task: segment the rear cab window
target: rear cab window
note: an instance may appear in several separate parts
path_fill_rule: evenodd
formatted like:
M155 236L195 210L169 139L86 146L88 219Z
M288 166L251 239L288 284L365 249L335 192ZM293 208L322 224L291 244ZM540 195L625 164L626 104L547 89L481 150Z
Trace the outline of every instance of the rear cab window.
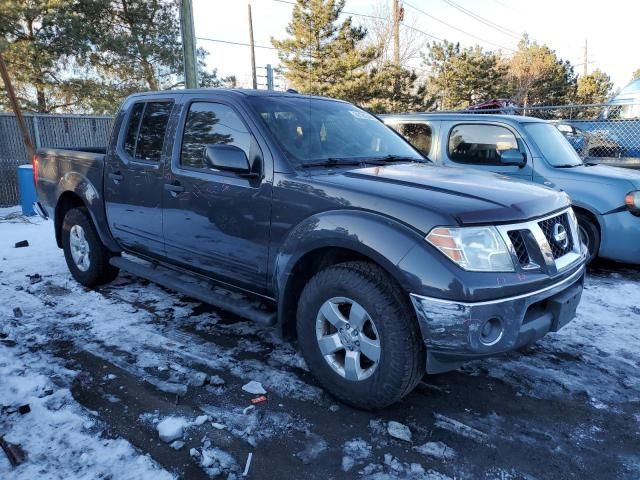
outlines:
M485 124L458 124L452 128L449 134L447 149L448 156L452 161L464 164L487 165L501 165L500 157L502 152L513 149L520 150L518 140L510 130L502 126Z
M163 101L161 102L140 102L136 103L132 106L124 138L123 149L132 159L156 163L160 161L164 143L166 131L173 103L170 101Z
M417 149L426 156L429 156L432 145L432 129L428 124L421 122L410 123L408 122L403 122L401 123L390 123L389 126L399 133Z

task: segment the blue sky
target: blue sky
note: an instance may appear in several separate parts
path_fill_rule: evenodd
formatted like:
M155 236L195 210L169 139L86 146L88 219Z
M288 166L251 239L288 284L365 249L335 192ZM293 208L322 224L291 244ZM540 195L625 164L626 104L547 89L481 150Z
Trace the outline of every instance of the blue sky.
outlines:
M590 0L544 0L528 1L506 0L450 0L454 3L516 34L527 32L532 38L553 48L563 58L570 60L574 65L582 63L585 37L588 41L589 71L599 68L609 74L617 87L622 88L630 79L631 73L640 66L640 52L638 34L638 20L640 16L640 2L631 0L610 0L606 2ZM408 23L437 37L459 42L464 45L480 44L488 49L497 50L495 44L514 49L518 40L510 33L493 28L462 12L444 0L410 0L405 6ZM247 0L193 0L196 36L243 43L248 43ZM274 0L251 0L256 45L270 46L270 37L282 38L286 35L285 28L291 17L292 5ZM208 66L217 68L222 75L235 74L243 86L250 86L250 56L248 47L198 40L198 45L209 50ZM361 14L374 14L376 4L388 2L392 0L347 0L345 10ZM275 50L256 48L256 66L279 63ZM410 5L483 40L482 41L448 27L420 13ZM363 22L364 18L355 16L354 21ZM575 70L582 73L582 65Z

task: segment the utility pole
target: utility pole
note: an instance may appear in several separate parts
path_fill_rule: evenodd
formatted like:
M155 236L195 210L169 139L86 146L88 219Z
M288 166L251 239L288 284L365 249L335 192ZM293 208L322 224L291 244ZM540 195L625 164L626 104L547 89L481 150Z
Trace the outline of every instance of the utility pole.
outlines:
M272 90L274 90L274 86L273 69L271 64L267 64L266 67L266 73L267 89L271 91Z
M24 145L29 159L31 159L35 153L35 150L24 118L9 76L8 71L1 52L0 53L0 76L4 83L7 94L22 136Z
M181 31L183 51L185 86L185 88L197 88L198 84L197 75L196 46L195 35L193 21L193 10L191 0L180 0L180 15Z
M393 0L393 41L394 49L393 53L394 57L394 62L398 67L400 64L400 47L399 30L399 26L401 19L401 8L398 0Z
M249 31L249 35L251 55L251 65L252 79L253 89L257 89L257 77L255 61L255 48L253 32L252 19L251 4L248 4L248 13Z
M584 54L583 63L584 61L583 68L583 76L587 77L588 71L588 45L587 38L585 38L584 49Z

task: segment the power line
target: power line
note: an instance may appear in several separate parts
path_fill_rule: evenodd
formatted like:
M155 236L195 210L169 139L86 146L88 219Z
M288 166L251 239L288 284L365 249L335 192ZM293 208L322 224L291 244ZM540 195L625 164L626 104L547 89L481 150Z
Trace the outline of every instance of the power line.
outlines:
M247 47L251 46L249 43L230 41L218 39L209 38L205 37L195 37L199 40L214 42L227 44L241 46L247 46ZM254 48L259 48L273 50L277 50L277 48L269 46L257 45L253 45L256 47Z
M388 20L388 19L381 17L378 16L365 14L346 11L342 10L341 14L351 15L356 16L368 18L382 20ZM296 1L284 0L272 0L279 3L280 3L292 5L296 5Z
M511 30L481 16L465 8L451 0L441 0L445 3L460 11L466 15L504 34L516 39L520 39L520 35L518 33Z
M515 52L515 50L511 48L490 41L477 36L464 30L454 26L416 7L405 1L404 0L403 4L426 16L450 28L473 38L481 42L486 43L511 52Z

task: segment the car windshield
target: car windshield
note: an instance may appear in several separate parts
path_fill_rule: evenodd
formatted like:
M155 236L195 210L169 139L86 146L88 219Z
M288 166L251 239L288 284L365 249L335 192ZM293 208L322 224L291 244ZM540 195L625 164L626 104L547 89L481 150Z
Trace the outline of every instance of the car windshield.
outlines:
M255 97L250 99L254 108L260 115L291 162L299 166L353 164L370 161L390 162L395 161L428 161L397 134L372 115L348 103L316 98L275 96Z
M569 167L583 165L582 161L576 151L558 129L552 125L547 123L530 123L525 125L525 128L532 138L542 154L549 163L555 167Z

